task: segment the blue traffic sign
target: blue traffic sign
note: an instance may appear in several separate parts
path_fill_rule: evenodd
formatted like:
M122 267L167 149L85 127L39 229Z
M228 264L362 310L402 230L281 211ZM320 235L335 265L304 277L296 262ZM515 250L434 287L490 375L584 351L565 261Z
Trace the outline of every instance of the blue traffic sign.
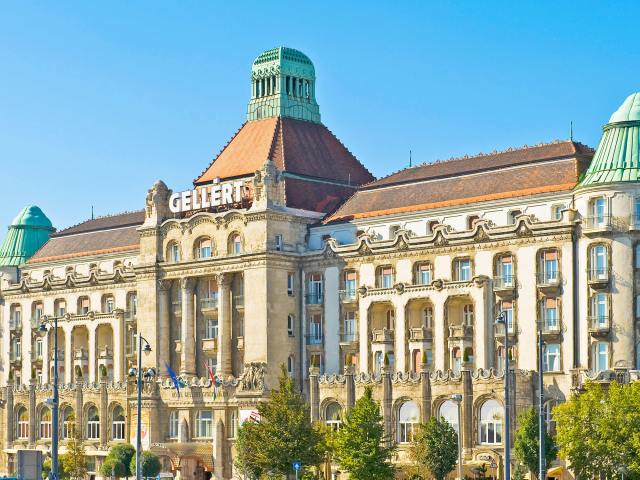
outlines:
M300 470L301 468L301 463L300 461L297 461L293 462L293 468L296 472Z

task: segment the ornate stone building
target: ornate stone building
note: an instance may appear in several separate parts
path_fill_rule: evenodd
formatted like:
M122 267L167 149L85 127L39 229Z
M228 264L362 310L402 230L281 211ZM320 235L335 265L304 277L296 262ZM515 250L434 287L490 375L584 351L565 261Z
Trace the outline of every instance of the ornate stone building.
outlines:
M52 428L50 406L54 331L39 335L38 326L57 317L62 447L74 427L82 435L95 479L110 445L135 439L136 399L127 371L136 364L135 334L143 335L153 350L142 358L143 366L159 372L145 381L142 409L142 446L161 455L164 470L193 480L242 478L232 465L237 427L252 416L284 365L311 401L313 418L339 428L340 419L369 383L380 402L388 434L399 444L397 463L407 465L406 449L418 421L440 414L460 428L466 469L484 464L490 475L501 476L504 337L510 336L515 414L536 402L537 328L541 326L544 342L545 410L564 400L588 379L629 381L637 377L640 268L640 189L638 185L640 94L630 96L606 125L597 151L568 140L416 166L376 180L320 121L313 63L299 51L281 47L262 53L253 64L247 121L187 191L173 192L160 180L149 189L143 210L93 219L57 232L37 207L26 209L12 225L0 253L1 380L2 384L0 473L13 472L18 448L49 449ZM184 380L179 394L167 377L167 364ZM493 326L498 312L505 312L509 327L506 333ZM463 394L460 408L450 400L453 393ZM565 476L559 464L552 474Z

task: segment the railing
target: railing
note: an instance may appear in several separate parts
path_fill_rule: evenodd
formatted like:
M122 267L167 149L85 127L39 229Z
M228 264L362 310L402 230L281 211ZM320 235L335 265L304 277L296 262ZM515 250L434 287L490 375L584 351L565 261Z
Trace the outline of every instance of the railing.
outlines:
M420 327L416 327L410 328L410 341L427 341L432 339L432 330L424 326Z
M218 298L219 297L216 296L212 297L200 298L200 305L202 309L214 309L218 307Z
M347 332L349 333L341 332L340 335L340 342L345 343L352 343L357 341L358 337L357 333L353 332Z
M21 361L22 359L21 353L17 353L12 351L10 354L10 361L12 362L17 361Z
M608 282L610 277L610 273L609 269L605 268L603 269L592 269L588 270L588 281L593 283Z
M604 315L592 315L588 317L589 331L592 333L608 333L610 329L610 320L608 316Z
M394 330L385 328L381 329L376 329L372 331L372 342L377 343L386 343L393 342L394 338Z
M340 300L343 302L351 302L356 300L357 296L357 290L355 289L348 289L344 290L340 290L339 292Z
M323 337L321 333L313 333L311 334L307 334L306 337L306 341L307 345L321 345L323 341Z
M460 325L455 325L449 326L449 336L453 338L467 338L473 336L473 325L468 325L462 324Z
M582 228L585 232L589 231L593 231L610 230L612 227L612 217L609 215L604 215L598 216L583 217L582 222Z
M493 282L494 290L500 290L511 289L515 287L515 276L511 275L504 276L494 277Z
M42 321L42 316L38 317L37 315L36 317L32 317L30 321L31 327L33 329L37 329L39 328Z
M309 305L319 305L323 303L323 294L319 292L311 292L313 293L308 293L305 295L306 303Z
M561 276L559 271L548 271L546 272L538 273L536 277L538 286L546 287L552 287L559 286L561 281Z
M561 331L561 323L559 318L550 318L543 316L540 321L542 329L542 333L547 334L559 334Z

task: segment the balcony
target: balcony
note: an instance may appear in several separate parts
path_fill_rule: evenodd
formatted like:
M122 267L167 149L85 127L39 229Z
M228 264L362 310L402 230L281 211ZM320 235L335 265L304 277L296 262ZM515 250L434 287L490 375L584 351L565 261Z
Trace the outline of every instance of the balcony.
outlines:
M587 271L588 275L588 282L589 286L595 289L602 289L608 287L610 279L610 273L609 269L591 269Z
M555 290L559 288L561 284L561 277L560 272L556 271L550 271L546 272L538 273L536 277L537 283L538 288L542 290Z
M543 318L539 322L541 323L541 327L543 336L557 336L561 334L561 324L558 318Z
M309 305L322 305L323 303L323 296L321 292L310 292L312 293L307 293L305 296L306 304Z
M322 345L323 341L323 337L321 333L313 333L305 335L306 339L306 344L309 345Z
M217 351L218 338L210 338L208 339L203 339L202 342L202 350L205 352L210 352Z
M128 310L124 312L124 317L125 321L130 322L132 322L136 320L136 315L137 315L135 311Z
M609 334L611 329L610 319L608 316L598 315L593 315L588 317L589 333L595 337L601 336L605 336Z
M603 215L601 216L587 217L583 217L582 222L582 232L586 234L590 234L610 232L613 230L612 216L608 215Z
M218 298L217 296L214 296L210 297L200 298L200 306L201 310L210 310L217 309L218 307Z
M357 298L357 290L355 289L349 289L345 290L341 290L339 291L340 301L343 303L352 303L356 302Z
M423 326L419 327L410 328L410 341L419 342L431 341L433 336L432 329Z
M384 344L389 343L393 343L394 339L394 330L385 328L380 329L376 329L372 331L372 343L382 343Z
M449 339L469 339L473 337L473 325L458 324L460 325L453 325L449 326Z
M512 295L516 288L516 279L512 274L507 276L493 277L493 289L495 293L499 294Z
M340 343L343 344L350 344L357 343L358 341L358 334L355 332L350 332L346 333L341 331L340 336Z
M38 329L40 326L44 318L44 316L35 316L31 318L30 323L32 329Z

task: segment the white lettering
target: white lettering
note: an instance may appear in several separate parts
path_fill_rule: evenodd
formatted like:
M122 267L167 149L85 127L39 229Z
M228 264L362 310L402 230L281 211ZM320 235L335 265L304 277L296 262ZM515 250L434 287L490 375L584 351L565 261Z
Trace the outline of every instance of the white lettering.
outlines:
M202 187L200 191L201 193L201 202L202 208L208 208L211 206L208 197L208 190L205 186L203 189Z
M220 206L221 204L221 185L217 184L214 184L211 188L211 202L212 206Z
M173 213L179 213L181 210L181 204L180 200L181 194L179 193L173 193L170 197L169 203L170 207L170 211Z
M242 196L241 191L243 184L243 182L239 181L237 181L233 183L235 200L236 203L240 203L242 200Z
M222 204L225 204L224 205L233 203L232 192L233 188L231 184L223 184L222 187Z
M187 211L191 209L191 191L186 191L182 192L182 211Z
M199 203L200 197L199 197L197 189L193 189L192 200L192 210L196 210L202 208L201 204Z

